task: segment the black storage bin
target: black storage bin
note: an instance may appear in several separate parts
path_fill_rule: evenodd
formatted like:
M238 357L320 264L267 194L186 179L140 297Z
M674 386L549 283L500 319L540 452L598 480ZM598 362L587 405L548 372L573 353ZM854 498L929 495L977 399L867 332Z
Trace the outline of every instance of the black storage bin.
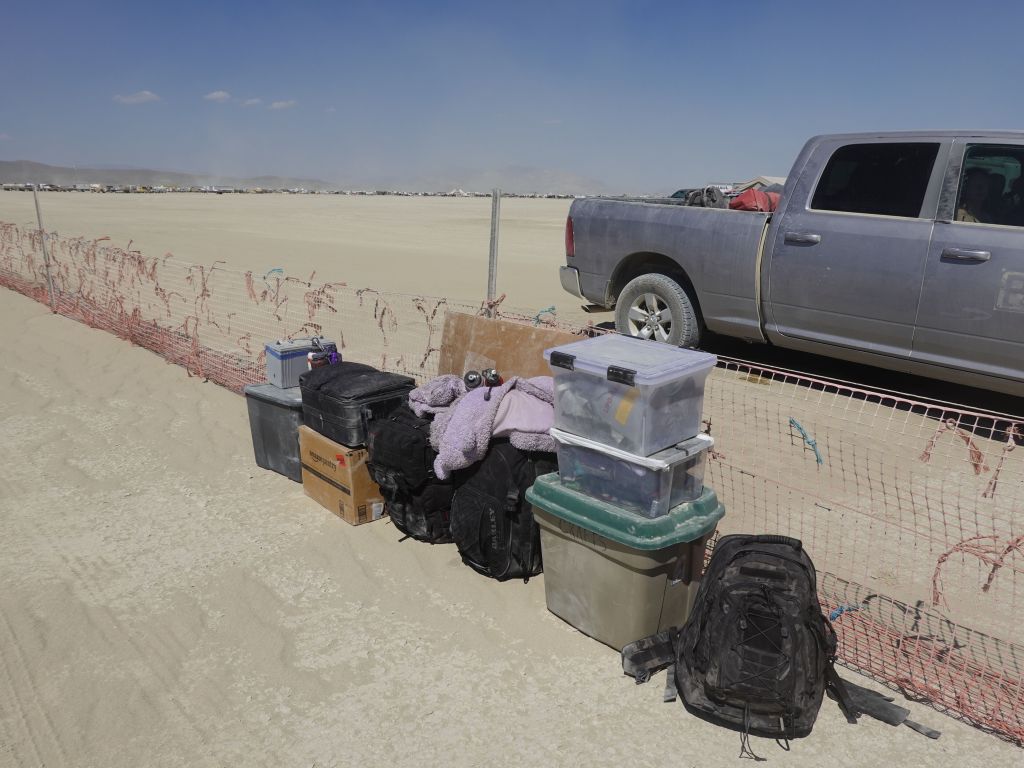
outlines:
M407 402L408 393L417 385L410 377L380 371L370 366L344 361L338 364L308 371L300 376L303 423L332 440L350 447L365 445L367 424L371 419L387 417L397 408Z
M302 423L302 398L298 387L283 389L271 384L246 385L244 392L246 398L255 459L258 466L275 471L301 484L301 465L297 430Z

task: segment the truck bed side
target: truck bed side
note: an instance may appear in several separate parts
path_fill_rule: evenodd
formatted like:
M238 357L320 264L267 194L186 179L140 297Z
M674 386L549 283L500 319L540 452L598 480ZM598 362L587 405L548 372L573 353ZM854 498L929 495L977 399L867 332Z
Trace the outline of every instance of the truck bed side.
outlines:
M570 211L574 229L575 256L567 262L579 270L580 286L586 299L603 306L612 306L622 288L630 279L644 272L665 271L672 273L692 292L708 330L747 339L762 340L758 308L757 260L762 239L770 214L596 198L575 200Z

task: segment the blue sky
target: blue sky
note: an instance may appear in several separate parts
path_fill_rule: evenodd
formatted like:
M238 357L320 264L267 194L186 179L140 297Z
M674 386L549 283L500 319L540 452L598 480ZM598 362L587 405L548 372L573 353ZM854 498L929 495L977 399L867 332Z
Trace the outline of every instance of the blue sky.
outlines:
M272 174L318 178L341 184L408 184L481 172L514 174L516 169L535 168L595 180L616 191L655 192L711 181L784 174L803 141L815 133L859 130L970 127L1024 128L1018 73L1024 56L1024 3L886 2L646 2L394 2L224 2L12 2L0 32L0 158L83 166L120 165L241 176Z

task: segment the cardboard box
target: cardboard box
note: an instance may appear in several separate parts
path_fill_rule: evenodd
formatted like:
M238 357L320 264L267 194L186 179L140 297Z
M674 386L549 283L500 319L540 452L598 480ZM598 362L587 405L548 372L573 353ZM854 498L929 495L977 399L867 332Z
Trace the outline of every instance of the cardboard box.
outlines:
M350 524L356 525L381 518L384 514L384 500L376 483L372 480L367 467L368 454L365 448L351 448L330 440L307 426L299 426L299 441L303 490L306 494Z

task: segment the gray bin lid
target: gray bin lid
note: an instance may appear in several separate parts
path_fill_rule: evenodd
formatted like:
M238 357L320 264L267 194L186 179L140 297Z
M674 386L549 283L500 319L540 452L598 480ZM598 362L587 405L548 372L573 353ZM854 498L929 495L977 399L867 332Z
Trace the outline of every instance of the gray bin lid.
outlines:
M245 386L244 391L245 396L253 398L276 405L292 409L301 409L302 405L301 391L300 387L281 388L269 383L263 384L252 384Z
M706 486L698 499L676 506L666 515L655 518L646 518L563 486L557 473L539 476L526 494L527 501L536 507L571 524L633 549L647 551L664 549L682 543L695 541L712 532L726 511L714 491Z

